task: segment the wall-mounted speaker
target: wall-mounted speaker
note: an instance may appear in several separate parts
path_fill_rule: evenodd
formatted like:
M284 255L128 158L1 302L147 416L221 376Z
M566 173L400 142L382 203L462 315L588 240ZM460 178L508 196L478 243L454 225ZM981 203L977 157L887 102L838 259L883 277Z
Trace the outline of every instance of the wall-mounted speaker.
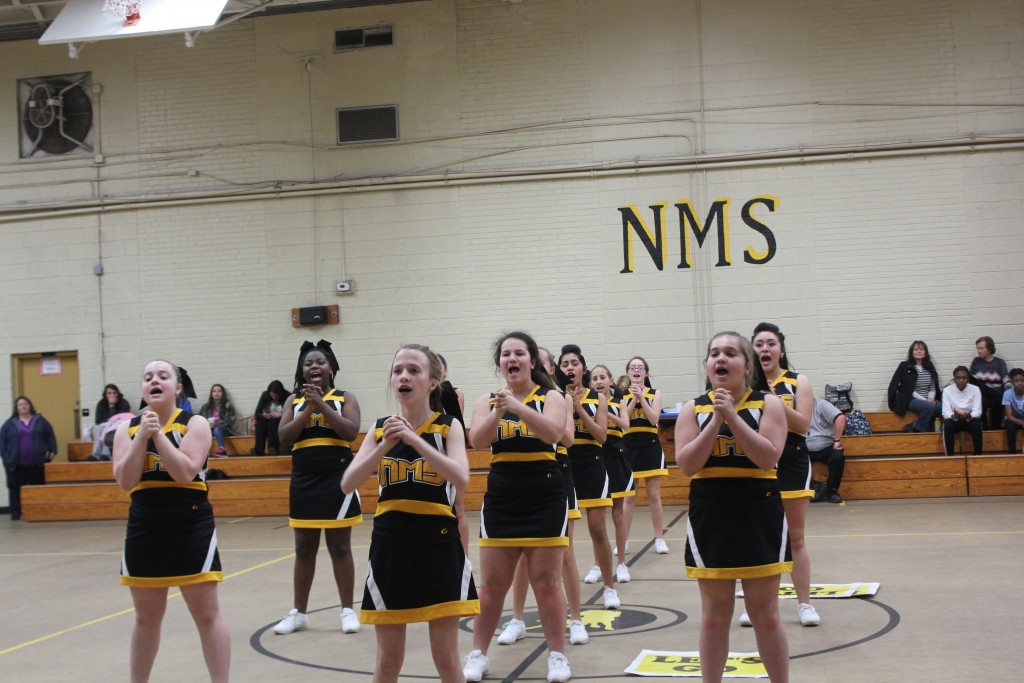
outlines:
M339 308L336 304L329 306L317 306L292 309L292 326L296 328L306 326L311 326L327 324L336 324L340 323Z

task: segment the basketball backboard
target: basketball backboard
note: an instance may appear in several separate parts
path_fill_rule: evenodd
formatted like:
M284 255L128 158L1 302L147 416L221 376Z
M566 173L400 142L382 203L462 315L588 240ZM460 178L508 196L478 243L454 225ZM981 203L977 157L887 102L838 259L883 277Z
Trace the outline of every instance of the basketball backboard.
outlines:
M72 45L110 39L172 33L188 34L210 29L217 24L229 0L142 0L140 9L141 19L135 26L124 26L121 19L103 11L104 0L68 0L67 4L38 41L44 45L65 43Z

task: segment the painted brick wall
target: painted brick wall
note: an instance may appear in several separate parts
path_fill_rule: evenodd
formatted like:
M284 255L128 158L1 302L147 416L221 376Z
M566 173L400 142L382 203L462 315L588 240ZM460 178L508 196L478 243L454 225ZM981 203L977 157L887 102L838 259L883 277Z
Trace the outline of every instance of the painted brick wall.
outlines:
M973 339L990 333L1010 366L1024 364L1019 264L1024 155L1020 149L940 153L939 142L963 136L1021 138L1024 88L1024 20L1016 2L785 2L779 3L580 0L449 0L250 19L201 37L190 51L178 35L90 44L75 63L58 47L0 43L0 317L3 354L63 349L80 351L83 405L94 405L105 382L117 382L137 402L135 379L147 359L162 356L188 367L203 398L212 382L225 384L245 414L272 377L290 385L298 346L305 338L333 340L342 360L342 385L359 395L366 423L390 407L384 390L390 358L400 342L426 342L444 353L469 402L498 385L489 345L503 331L524 327L553 350L570 341L619 374L632 354L645 355L669 405L700 391L703 347L713 331L731 328L747 333L762 319L782 325L793 361L819 391L825 381L852 379L861 408L882 410L889 376L913 339L927 339L943 377L973 357ZM40 161L17 160L17 78L90 70L101 90L102 163L90 156ZM335 147L335 108L398 103L402 141L396 144ZM731 267L720 267L714 234L684 270L676 202L691 200L701 221L717 199L728 199ZM655 203L666 203L667 266L659 272L634 237L635 272L623 275L622 206L633 205L650 224ZM764 240L739 217L744 202L764 194L779 198L777 211L756 210L779 242L776 258L762 266L743 262L744 249L764 250ZM394 23L395 47L335 54L330 47L333 29ZM339 303L342 325L296 331L289 323L292 307ZM183 196L204 198L90 213L87 200ZM931 153L855 158L855 150L904 140L932 144ZM11 221L5 217L34 202L71 202L78 214ZM671 162L701 152L750 156L703 170ZM799 158L806 146L852 152L813 164ZM0 411L12 390L9 363L0 363ZM336 298L333 283L343 275L355 279L355 295ZM445 179L460 170L488 176L468 183ZM270 187L258 200L239 201L237 194ZM636 163L632 172L600 173L616 164Z

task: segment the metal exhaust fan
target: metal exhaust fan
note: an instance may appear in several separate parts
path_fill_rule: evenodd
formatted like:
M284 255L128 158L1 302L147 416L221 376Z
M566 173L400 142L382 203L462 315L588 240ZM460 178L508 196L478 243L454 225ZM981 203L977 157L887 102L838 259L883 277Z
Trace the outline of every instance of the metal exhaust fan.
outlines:
M93 107L91 97L91 75L87 73L28 79L19 82L19 93L21 117L21 158L67 155L78 152L93 152L92 136L93 118Z

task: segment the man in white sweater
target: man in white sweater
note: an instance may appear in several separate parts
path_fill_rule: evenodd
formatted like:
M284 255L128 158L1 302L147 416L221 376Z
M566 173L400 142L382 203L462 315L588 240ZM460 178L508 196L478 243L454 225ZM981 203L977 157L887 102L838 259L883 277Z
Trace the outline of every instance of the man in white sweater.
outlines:
M969 431L972 437L974 455L982 454L982 427L981 418L983 405L981 392L978 387L969 383L969 370L964 366L958 366L953 373L954 385L944 389L942 394L943 432L944 448L947 455L954 454L954 444L955 436L958 432Z

